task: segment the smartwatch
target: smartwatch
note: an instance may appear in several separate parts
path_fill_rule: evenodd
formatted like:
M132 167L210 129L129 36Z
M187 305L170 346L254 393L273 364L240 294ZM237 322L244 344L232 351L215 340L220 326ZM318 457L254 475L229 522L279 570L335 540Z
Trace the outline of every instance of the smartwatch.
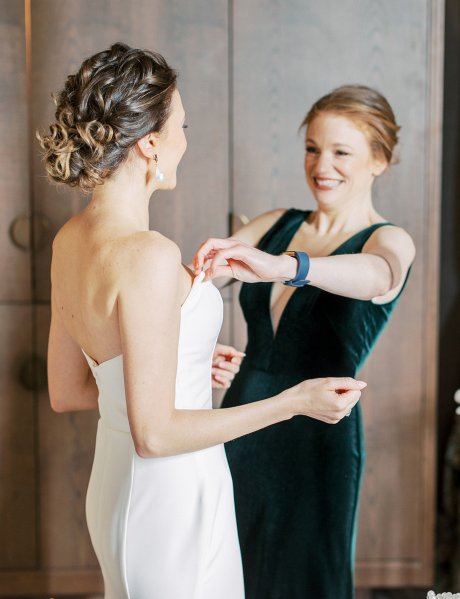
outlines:
M301 287L306 285L311 282L307 279L308 274L310 265L310 259L309 255L305 252L290 251L286 251L282 253L296 258L298 266L297 267L297 271L295 277L292 279L284 282L285 285L296 287Z

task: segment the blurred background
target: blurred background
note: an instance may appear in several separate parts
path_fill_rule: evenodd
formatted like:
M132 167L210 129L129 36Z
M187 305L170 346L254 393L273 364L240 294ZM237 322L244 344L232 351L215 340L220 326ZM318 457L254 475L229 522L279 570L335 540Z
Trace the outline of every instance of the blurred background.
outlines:
M418 249L410 280L391 322L360 376L370 383L364 399L367 460L357 542L356 586L358 599L425 598L428 590L460 592L460 424L452 395L460 385L459 333L460 219L460 0L41 0L0 0L0 377L0 597L100 597L102 581L86 528L84 503L94 447L97 414L53 414L46 392L46 351L49 320L49 270L51 241L59 227L88 201L76 191L54 187L45 179L34 131L47 127L53 116L51 93L61 89L66 75L77 70L83 59L117 41L161 52L180 75L179 86L186 111L188 150L179 168L177 189L156 194L151 206L151 226L174 239L182 247L184 260L189 261L199 243L209 236L226 236L248 218L275 207L313 207L303 176L303 140L298 128L312 102L338 85L357 82L377 88L390 101L401 127L398 163L377 182L376 210L411 233ZM226 316L221 341L244 348L245 334L235 286L223 290Z

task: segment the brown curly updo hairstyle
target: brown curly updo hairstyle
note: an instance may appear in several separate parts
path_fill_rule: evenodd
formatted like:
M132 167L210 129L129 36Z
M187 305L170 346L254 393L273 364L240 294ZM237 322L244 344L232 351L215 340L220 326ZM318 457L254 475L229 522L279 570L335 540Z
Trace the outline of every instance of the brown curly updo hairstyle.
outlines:
M44 152L44 160L49 177L56 182L79 187L83 192L88 192L101 183L121 165L136 142L150 132L161 132L169 115L171 97L176 87L177 74L159 53L132 48L122 43L116 43L107 50L98 53L85 60L76 74L68 76L64 88L55 98L56 107L55 122L50 125L48 134L36 133Z
M319 115L323 113L330 113L348 118L365 133L375 158L383 158L390 164L393 160L393 151L398 142L398 132L401 128L396 122L394 113L386 98L374 89L360 85L346 85L337 88L314 103L304 119L300 128L306 127Z

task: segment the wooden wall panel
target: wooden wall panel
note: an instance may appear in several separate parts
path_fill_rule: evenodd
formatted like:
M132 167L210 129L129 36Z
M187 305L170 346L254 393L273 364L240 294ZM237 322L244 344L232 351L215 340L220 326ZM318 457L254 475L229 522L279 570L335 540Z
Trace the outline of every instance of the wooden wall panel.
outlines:
M83 58L119 40L161 51L180 74L179 85L187 115L189 148L180 166L176 191L156 194L151 207L151 225L177 241L182 248L185 262L190 259L197 244L207 236L227 234L228 208L251 217L275 206L313 207L303 176L303 143L297 129L308 107L318 97L341 83L360 82L376 86L388 96L401 124L401 163L386 174L376 189L377 207L390 219L408 228L417 242L418 255L408 287L391 323L361 375L371 383L364 397L368 458L359 532L357 582L365 587L428 582L431 566L433 409L436 309L437 208L439 97L432 91L439 78L436 71L441 55L435 42L443 39L438 23L444 0L341 0L288 0L239 0L197 1L124 0L32 0L32 128L46 127L54 113L50 93L61 88L65 75L77 69ZM0 431L0 473L2 484L1 527L10 542L0 550L0 568L23 568L22 572L0 572L0 594L95 592L101 589L100 576L85 527L84 500L94 444L96 414L53 415L45 392L39 393L36 413L32 395L16 386L17 366L31 349L31 315L29 307L0 305L4 369ZM88 201L76 191L52 187L45 179L36 143L33 147L32 188L34 210L45 215L51 224L44 248L35 252L36 295L30 298L30 259L10 244L7 230L13 217L29 208L28 145L23 0L0 0L0 81L0 105L6 118L0 123L3 234L0 238L3 283L0 301L33 300L40 304L35 313L36 350L43 356L46 350L48 319L50 242L57 229ZM237 308L231 308L236 286L224 292L227 319L221 338L240 346L246 337ZM34 464L40 459L41 480L38 486ZM9 525L3 516L6 508L14 511ZM39 519L44 527L37 540L35 524Z
M24 568L35 567L37 563L36 493L35 431L34 422L35 407L33 394L22 386L19 380L21 368L32 351L32 333L31 310L27 303L31 294L29 253L16 247L11 241L9 230L14 218L28 214L30 201L29 174L29 152L24 12L22 0L0 0L0 136L0 171L1 191L0 214L1 229L0 240L0 379L2 384L0 395L0 518L0 570L13 567Z
M310 105L320 96L341 84L360 83L375 87L387 96L401 125L400 163L378 181L375 192L376 207L391 221L406 227L413 236L419 252L407 288L388 329L361 375L370 383L363 398L368 455L361 509L357 551L357 581L359 585L424 584L431 579L433 529L433 461L436 298L429 291L436 285L439 193L439 155L440 107L433 89L440 85L439 68L442 63L442 36L442 1L355 0L314 0L308 3L298 0L282 3L272 0L257 0L249 3L234 1L232 22L233 66L233 209L236 214L244 213L251 217L274 207L312 208L314 203L304 180L302 135L296 131ZM235 306L235 339L244 339L242 316Z
M90 0L35 0L32 6L33 56L34 126L40 128L46 127L54 115L49 93L59 90L67 74L77 69L82 59L119 41L160 51L179 72L179 85L187 115L189 148L179 168L177 190L155 194L151 207L151 225L177 241L183 250L184 260L190 260L198 243L211 234L222 235L227 232L228 188L228 143L227 6L224 1L210 3L205 0L185 4L179 0L169 2L134 0L127 11L125 2L115 0L95 3ZM50 186L43 176L43 170L36 147L34 169L35 208L51 219L51 235L74 213L87 201L75 191ZM49 299L48 277L50 249L37 255L36 260L38 276L37 286L39 299Z
M36 436L34 424L34 400L33 393L22 386L19 380L22 366L31 353L31 308L27 306L0 305L0 379L2 383L0 393L0 536L0 591L2 586L1 570L8 568L31 568L37 566L36 493L36 471L35 452Z
M0 300L27 300L30 296L30 263L29 254L13 245L10 238L9 228L16 217L28 214L30 198L29 187L29 143L27 99L24 12L24 2L20 0L0 0L0 112L2 116L0 120L0 174L1 186L0 219L1 226L0 241L0 270L2 279L0 287Z
M189 148L179 168L177 189L156 194L151 206L151 226L176 240L183 250L184 260L190 260L198 243L211 234L225 235L228 221L228 147L227 4L221 0L210 5L204 0L192 3L134 0L128 8L121 0L94 2L86 0L76 3L69 0L35 0L32 4L32 86L34 97L33 128L43 128L51 121L54 110L49 93L59 90L67 74L76 70L84 58L116 41L124 41L133 46L149 48L160 51L179 72L179 86L187 116ZM97 414L80 414L60 415L51 413L46 391L39 396L40 463L40 515L43 528L40 543L41 566L49 573L49 586L41 579L40 588L55 593L71 590L84 592L101 590L97 564L88 536L85 518L85 498L94 447ZM46 247L35 253L37 284L36 300L46 304L49 300L49 269L51 237L69 217L85 205L88 200L76 191L50 185L44 178L37 145L34 149L33 178L35 210L46 215L51 224ZM45 356L50 309L44 305L37 307L36 332L39 354ZM13 588L26 590L39 579L29 572L22 586ZM68 577L73 568L75 573L73 581Z

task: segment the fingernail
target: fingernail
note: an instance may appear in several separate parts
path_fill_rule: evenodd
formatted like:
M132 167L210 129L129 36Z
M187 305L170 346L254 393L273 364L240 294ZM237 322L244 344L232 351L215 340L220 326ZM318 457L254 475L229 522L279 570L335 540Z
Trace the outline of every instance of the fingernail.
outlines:
M361 388L363 388L367 386L367 383L363 381L356 381L358 386Z

